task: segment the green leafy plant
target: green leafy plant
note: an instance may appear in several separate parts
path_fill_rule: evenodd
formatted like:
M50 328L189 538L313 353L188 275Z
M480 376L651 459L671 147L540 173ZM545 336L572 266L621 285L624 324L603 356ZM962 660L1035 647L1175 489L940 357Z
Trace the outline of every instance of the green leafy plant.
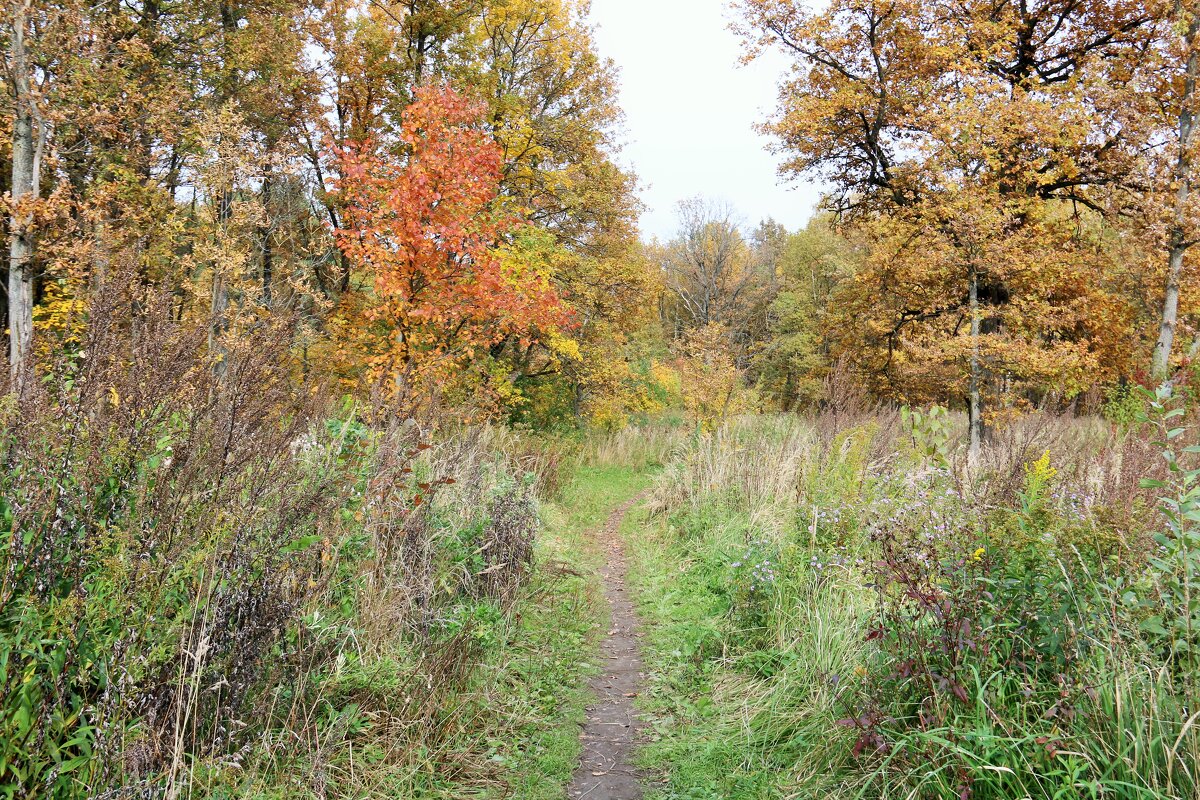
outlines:
M1145 397L1141 388L1132 384L1118 384L1107 388L1104 393L1105 401L1102 410L1104 418L1117 425L1127 428L1138 423L1145 411Z
M906 406L901 408L901 418L903 426L910 436L914 450L919 457L940 466L947 466L953 433L953 425L946 408L938 405L931 405L927 411Z
M1194 700L1197 694L1197 673L1200 669L1200 592L1196 589L1200 576L1200 467L1194 466L1196 454L1200 454L1200 444L1179 448L1177 444L1189 429L1182 424L1186 411L1178 402L1170 384L1165 384L1151 393L1147 392L1147 409L1142 419L1156 434L1155 445L1161 448L1168 467L1167 479L1143 479L1142 486L1161 490L1160 509L1166 523L1165 529L1154 535L1159 550L1148 558L1154 585L1153 596L1144 600L1153 612L1141 625L1159 649L1163 651L1185 683L1190 697Z

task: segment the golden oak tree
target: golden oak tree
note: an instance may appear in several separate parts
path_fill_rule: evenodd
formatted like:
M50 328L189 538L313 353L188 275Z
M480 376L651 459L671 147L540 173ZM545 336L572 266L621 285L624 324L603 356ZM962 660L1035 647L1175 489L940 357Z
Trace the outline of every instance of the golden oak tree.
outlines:
M1147 145L1136 181L1120 199L1124 210L1153 248L1165 255L1149 272L1155 277L1156 328L1150 372L1157 381L1167 377L1176 350L1175 341L1181 318L1196 312L1194 290L1189 303L1184 288L1195 288L1197 278L1193 270L1185 270L1188 253L1200 237L1200 200L1193 191L1198 170L1196 124L1200 67L1200 6L1187 0L1160 0L1147 6L1156 15L1155 37L1143 56L1146 66L1130 76L1130 103L1123 124ZM1195 339L1187 354L1194 357L1199 339Z
M1119 123L1127 103L1119 81L1137 68L1154 20L1144 4L1122 0L1012 2L993 0L949 3L908 0L838 0L812 14L790 0L746 0L741 5L751 56L765 47L779 47L795 59L796 68L780 89L780 113L767 125L787 157L784 172L824 174L834 188L828 203L836 212L861 219L894 217L893 230L931 236L938 244L931 253L917 253L905 244L890 251L910 254L902 286L874 280L879 289L921 300L887 315L895 319L881 326L891 354L908 326L895 323L935 314L960 320L939 334L955 337L952 387L970 411L973 454L984 431L984 398L1027 380L1033 389L1068 380L1076 362L1053 357L1064 335L1084 351L1092 347L1086 332L1054 324L1059 308L1084 302L1081 291L1035 295L1037 285L1015 279L1026 271L1027 253L1087 248L1050 223L1060 206L1100 209L1098 191L1133 173L1139 143L1128 141ZM983 337L1045 345L1047 356L1038 362L1061 368L1039 379L1010 372L1007 359L995 360ZM1088 280L1071 266L1083 260L1068 256L1055 265L1038 265L1053 286L1084 288ZM873 304L859 310L869 314L886 306ZM924 349L914 348L909 358L919 361Z
M991 206L974 198L962 196L954 206L939 206L932 220L926 206L877 218L860 229L872 246L856 275L835 289L828 314L832 358L845 358L862 370L877 395L906 403L930 403L976 394L990 421L1042 400L1067 401L1093 386L1132 374L1138 311L1106 277L1113 263L1095 230L1080 231L1076 220L1039 201L1025 201L1021 227L1011 229L1012 206ZM974 362L984 368L977 373L969 368Z

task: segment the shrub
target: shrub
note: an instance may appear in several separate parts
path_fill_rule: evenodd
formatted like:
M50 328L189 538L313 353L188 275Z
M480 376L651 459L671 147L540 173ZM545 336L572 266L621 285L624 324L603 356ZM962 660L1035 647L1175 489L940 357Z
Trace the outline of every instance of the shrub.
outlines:
M851 713L841 723L857 732L856 753L874 763L872 782L883 788L902 784L929 797L980 797L1049 796L1082 789L1108 797L1172 797L1193 783L1186 771L1172 778L1170 730L1186 742L1184 719L1165 687L1139 679L1121 682L1121 670L1135 670L1143 652L1113 601L1113 589L1082 553L1061 551L1051 498L1056 472L1047 453L1026 465L1018 505L1003 513L976 508L936 476L910 496L910 502L875 526L872 537L879 554L873 578L880 606L866 638L874 644L878 660L850 702ZM1139 719L1142 752L1121 762L1114 754L1130 734L1106 709L1110 703L1155 703L1154 722Z
M934 404L926 411L905 407L901 409L901 420L911 439L913 450L918 457L942 467L948 467L953 430L953 426L946 409Z
M138 296L143 313L132 328L98 322L88 327L80 347L41 364L46 379L0 405L0 512L5 528L0 551L0 796L54 798L239 794L247 775L280 776L279 764L319 766L335 743L379 722L370 713L381 708L406 736L392 735L395 760L426 758L449 733L445 721L498 624L528 574L537 522L535 486L551 486L556 466L543 460L506 456L496 435L470 431L433 443L414 425L368 425L352 404L336 407L292 383L300 368L290 349L292 323L281 319L224 348L220 371L210 368L204 328L176 320L167 297ZM346 683L355 671L394 671L396 684L421 701L395 706ZM535 477L513 479L514 462L522 462Z
M1180 453L1175 444L1188 431L1181 423L1186 412L1185 408L1175 404L1171 386L1167 383L1148 398L1148 411L1143 417L1158 437L1155 444L1162 449L1169 471L1166 480L1146 479L1144 485L1166 493L1159 502L1166 529L1154 535L1156 550L1149 557L1150 575L1155 593L1146 601L1152 612L1141 624L1187 693L1188 704L1194 707L1200 698L1200 523L1200 468L1188 464L1200 450L1200 445L1185 446Z

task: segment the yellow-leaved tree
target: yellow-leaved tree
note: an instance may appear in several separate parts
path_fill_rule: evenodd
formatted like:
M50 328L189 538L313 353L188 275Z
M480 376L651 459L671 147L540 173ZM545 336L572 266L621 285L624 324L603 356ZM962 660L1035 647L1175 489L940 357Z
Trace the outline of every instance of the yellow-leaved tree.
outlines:
M777 137L787 174L820 174L830 181L829 207L845 218L882 222L880 250L873 271L861 277L854 325L888 370L920 373L932 377L969 410L971 454L976 454L985 431L985 402L989 395L1064 386L1071 393L1093 377L1102 349L1080 317L1103 288L1086 256L1090 246L1073 210L1102 208L1101 192L1132 175L1140 147L1119 124L1129 103L1123 89L1143 66L1142 54L1151 36L1153 17L1142 4L1118 0L934 3L917 0L835 0L818 11L807 11L797 0L743 0L740 5L750 58L766 48L780 49L794 59L795 68L780 88L780 111L765 128Z

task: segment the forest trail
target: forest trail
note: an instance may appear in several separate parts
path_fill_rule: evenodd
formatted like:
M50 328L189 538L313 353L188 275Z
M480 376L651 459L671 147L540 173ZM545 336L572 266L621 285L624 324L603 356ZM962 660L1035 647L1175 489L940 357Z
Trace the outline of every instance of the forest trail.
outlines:
M581 736L583 747L581 761L569 786L568 797L574 800L639 800L642 796L641 776L631 761L639 739L640 724L635 715L634 702L643 685L643 667L638 640L638 622L626 585L627 565L619 527L628 511L644 497L644 493L623 504L612 512L597 541L605 552L605 565L600 571L604 596L612 614L609 629L599 649L601 672L591 680L589 686L594 698L588 709Z

